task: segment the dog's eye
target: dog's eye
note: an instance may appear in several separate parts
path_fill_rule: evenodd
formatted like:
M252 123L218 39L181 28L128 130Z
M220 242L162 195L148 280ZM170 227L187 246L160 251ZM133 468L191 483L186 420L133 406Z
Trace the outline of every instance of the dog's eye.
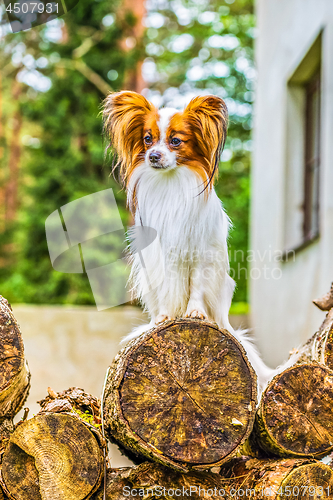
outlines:
M179 138L175 137L171 139L170 144L174 146L178 146L180 145L182 141Z
M148 145L152 144L153 140L152 142L152 137L148 135L144 137L144 141L146 145Z

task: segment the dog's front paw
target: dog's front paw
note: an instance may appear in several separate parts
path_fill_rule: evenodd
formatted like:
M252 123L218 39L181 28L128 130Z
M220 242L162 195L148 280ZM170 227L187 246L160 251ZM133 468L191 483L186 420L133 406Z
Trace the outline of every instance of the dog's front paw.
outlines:
M167 315L163 314L159 314L155 319L155 324L157 325L163 323L163 322L168 321L173 319L175 318L172 318Z
M199 319L203 320L207 320L208 318L208 316L203 312L195 309L195 310L190 311L185 314L185 317L188 318Z

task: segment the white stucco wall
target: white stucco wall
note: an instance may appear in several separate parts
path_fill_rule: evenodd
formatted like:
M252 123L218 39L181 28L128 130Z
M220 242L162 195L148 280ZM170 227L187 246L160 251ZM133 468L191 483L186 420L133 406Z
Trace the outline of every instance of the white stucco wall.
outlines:
M254 147L252 179L251 248L257 260L252 263L250 289L251 323L261 351L268 364L274 366L283 361L290 349L305 341L319 326L325 315L310 302L315 298L327 292L333 279L333 0L257 0L258 34L256 45L256 59L258 74L254 123ZM322 29L321 168L320 191L321 195L320 220L320 239L300 252L290 262L275 262L274 251L284 251L286 234L285 215L291 193L286 194L287 145L294 144L292 137L287 137L288 99L287 83Z

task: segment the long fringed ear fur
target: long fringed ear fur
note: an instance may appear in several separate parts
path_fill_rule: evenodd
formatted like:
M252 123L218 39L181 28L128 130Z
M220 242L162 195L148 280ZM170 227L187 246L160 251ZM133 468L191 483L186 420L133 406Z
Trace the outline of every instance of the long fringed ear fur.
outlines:
M115 167L120 166L120 176L123 183L126 183L138 161L143 161L144 157L144 151L142 139L144 119L147 114L155 109L154 106L141 95L135 92L129 91L123 91L118 93L110 93L103 102L103 110L104 132L109 138L111 144L117 153L118 160Z
M195 136L198 147L201 153L210 163L210 173L206 188L211 183L218 171L218 166L221 154L223 150L227 134L228 114L227 108L225 103L220 97L211 96L200 96L192 99L185 109L184 113L189 124Z

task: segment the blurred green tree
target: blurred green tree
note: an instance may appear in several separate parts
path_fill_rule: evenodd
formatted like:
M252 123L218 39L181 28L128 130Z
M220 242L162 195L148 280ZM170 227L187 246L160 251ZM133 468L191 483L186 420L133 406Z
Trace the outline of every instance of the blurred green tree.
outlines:
M220 174L216 189L235 228L230 233L229 250L231 266L231 274L236 281L237 287L234 302L247 302L247 258L249 214L252 106L255 77L253 46L255 31L255 17L253 11L253 0L203 0L199 2L192 0L149 0L148 5L147 26L145 47L147 56L143 65L143 73L149 86L148 96L157 104L170 104L176 106L201 92L219 95L226 101L229 112L229 122L228 137L220 166Z
M43 303L68 303L85 304L94 303L88 282L84 275L58 273L52 269L46 245L44 224L48 214L70 201L108 187L114 187L124 224L128 223L124 194L110 176L109 161L105 165L101 134L101 120L98 112L102 99L109 89L131 88L141 92L143 85L141 70L147 88L143 91L154 103L178 105L200 92L214 93L226 99L229 110L229 134L220 166L220 179L216 188L234 225L230 240L230 257L233 275L238 285L235 301L246 301L246 288L248 229L251 118L254 80L253 58L254 20L253 0L202 0L147 0L144 21L146 28L144 33L140 22L145 13L143 0L110 3L105 0L80 0L79 4L63 18L25 32L5 35L0 41L2 80L2 100L10 103L3 106L2 123L9 124L4 135L0 128L0 146L5 166L0 177L0 200L8 198L8 184L14 213L8 215L8 205L0 222L0 274L1 292L12 301ZM9 167L12 138L17 135L20 173L13 187L13 174ZM20 130L15 132L15 116L22 119ZM17 98L13 97L13 83L20 89Z
M1 42L2 68L6 70L6 78L2 80L2 95L10 95L10 89L14 82L20 89L19 95L2 118L8 130L23 122L20 132L16 127L14 141L17 148L24 150L24 156L17 159L15 173L13 169L10 134L3 138L2 192L4 200L2 211L0 280L2 293L11 301L16 302L89 304L94 302L87 277L82 274L63 274L52 269L45 236L45 220L54 210L75 199L110 187L114 188L124 224L128 224L128 215L125 205L125 195L110 174L110 168L104 160L104 148L102 140L102 123L99 113L102 100L111 88L117 90L130 84L134 90L141 90L141 71L136 71L142 57L142 41L129 47L126 41L136 35L139 11L134 13L130 1L120 6L118 2L81 0L65 17L27 31L6 35ZM12 127L13 115L17 118ZM137 7L144 2L135 2Z

